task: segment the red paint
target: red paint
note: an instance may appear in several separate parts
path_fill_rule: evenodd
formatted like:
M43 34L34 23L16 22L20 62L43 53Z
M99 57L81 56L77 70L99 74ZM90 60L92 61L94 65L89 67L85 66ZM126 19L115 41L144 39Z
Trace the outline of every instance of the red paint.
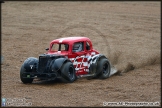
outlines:
M71 60L74 66L76 71L76 75L78 76L79 75L87 74L89 73L85 70L87 69L88 71L88 66L86 64L89 64L88 61L87 57L90 56L94 56L91 53L99 54L99 52L93 49L92 43L90 39L86 37L68 37L66 38L62 38L54 40L50 42L50 47L48 52L46 53L49 54L58 54L66 56L70 59L68 60ZM58 51L58 50L56 51L52 51L52 46L53 44L57 45L62 44L60 45L67 44L69 47L67 51L62 50ZM73 47L74 44L78 42L82 42L83 44L83 50L79 52L74 52L72 51ZM86 49L86 45L87 41L89 43L90 49L88 50ZM84 66L85 63L86 66Z

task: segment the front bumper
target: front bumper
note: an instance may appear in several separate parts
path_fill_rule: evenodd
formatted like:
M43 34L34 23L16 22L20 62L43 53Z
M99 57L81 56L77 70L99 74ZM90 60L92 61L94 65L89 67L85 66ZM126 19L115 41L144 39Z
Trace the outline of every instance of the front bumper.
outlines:
M37 78L44 80L47 80L52 79L53 80L57 78L58 77L57 73L34 73L28 72L24 72L22 75L23 78L34 78L32 79Z

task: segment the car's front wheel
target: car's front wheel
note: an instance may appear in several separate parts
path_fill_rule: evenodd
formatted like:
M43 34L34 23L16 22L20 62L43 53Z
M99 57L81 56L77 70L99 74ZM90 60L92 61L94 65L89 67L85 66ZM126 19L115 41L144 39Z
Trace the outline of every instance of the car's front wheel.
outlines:
M33 82L33 78L24 78L23 73L26 72L24 66L25 65L22 65L20 71L20 77L21 81L25 84L28 83L32 83Z
M30 73L31 72L36 72L36 68L38 64L38 59L34 57L30 57L26 59L21 67L20 72L20 78L23 83L32 83L33 82L33 78L31 78Z
M74 82L76 79L75 69L72 63L70 62L65 62L62 67L61 70L61 79L63 82L70 83Z

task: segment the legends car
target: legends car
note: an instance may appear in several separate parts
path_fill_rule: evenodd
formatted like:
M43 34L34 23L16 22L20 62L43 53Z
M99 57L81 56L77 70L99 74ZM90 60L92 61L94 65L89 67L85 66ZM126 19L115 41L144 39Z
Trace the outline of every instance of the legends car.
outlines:
M32 57L27 58L22 65L20 71L20 78L23 83L32 83L33 79L37 78L41 80L51 80L60 79L61 81L69 83L69 82L73 82L77 79L83 77L87 77L87 79L96 78L105 79L112 75L115 71L107 57L102 54L100 54L97 50L93 49L92 43L90 39L86 37L65 37L67 38L62 38L56 39L50 42L50 44L49 48L46 48L47 52L43 54L40 54L38 58Z

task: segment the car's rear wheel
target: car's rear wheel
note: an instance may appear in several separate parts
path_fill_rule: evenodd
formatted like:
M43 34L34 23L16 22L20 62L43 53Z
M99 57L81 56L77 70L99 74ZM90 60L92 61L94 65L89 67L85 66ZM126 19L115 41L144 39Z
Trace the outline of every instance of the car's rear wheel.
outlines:
M109 77L111 69L109 61L105 58L101 58L98 62L97 69L98 76L97 74L98 78L103 79L105 79Z
M70 62L65 62L62 67L61 70L61 79L63 82L70 83L74 82L76 79L75 69L72 63Z

